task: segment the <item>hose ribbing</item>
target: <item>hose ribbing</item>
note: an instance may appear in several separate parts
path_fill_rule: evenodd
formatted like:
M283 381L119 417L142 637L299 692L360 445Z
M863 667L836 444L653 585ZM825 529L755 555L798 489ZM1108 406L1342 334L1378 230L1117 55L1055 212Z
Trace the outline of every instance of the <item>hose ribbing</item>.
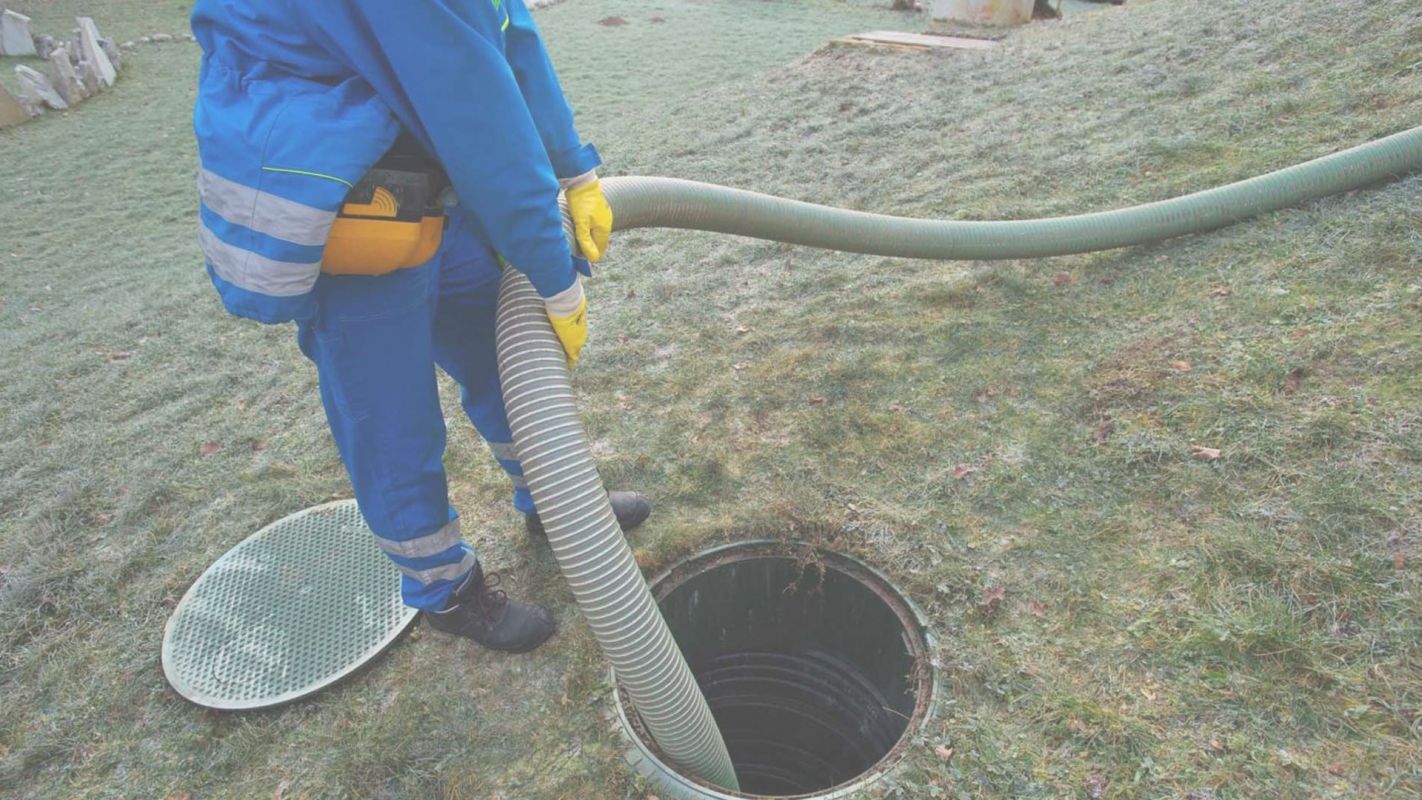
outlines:
M614 213L614 228L669 227L711 231L842 251L895 257L952 260L986 260L1047 257L1132 246L1223 227L1261 214L1396 178L1422 168L1422 131L1419 127L1341 152L1244 181L1172 199L1123 209L1064 217L1014 221L946 221L914 219L840 209L691 181L652 177L608 178L602 183Z
M587 621L650 735L670 760L691 774L725 789L738 790L735 773L721 736L702 693L671 634L625 540L596 469L579 417L562 347L549 322L543 301L523 274L511 269L504 271L497 310L497 350L504 400L520 461L554 555Z

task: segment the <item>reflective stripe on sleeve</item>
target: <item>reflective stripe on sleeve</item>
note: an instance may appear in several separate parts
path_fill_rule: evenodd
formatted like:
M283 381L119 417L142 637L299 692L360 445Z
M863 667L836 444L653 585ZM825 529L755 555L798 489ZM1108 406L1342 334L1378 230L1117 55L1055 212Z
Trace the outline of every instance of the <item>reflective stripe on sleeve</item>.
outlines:
M319 209L266 192L242 185L201 168L198 175L199 197L207 207L228 221L246 227L275 238L306 246L324 246L329 236L330 229L338 212Z
M437 555L462 542L459 520L455 519L431 534L406 540L395 540L376 536L376 541L380 548L389 554L410 558L422 558Z
M272 296L281 297L300 295L310 291L319 275L320 263L299 263L274 260L224 242L205 224L199 227L199 242L207 261L220 278L242 289Z

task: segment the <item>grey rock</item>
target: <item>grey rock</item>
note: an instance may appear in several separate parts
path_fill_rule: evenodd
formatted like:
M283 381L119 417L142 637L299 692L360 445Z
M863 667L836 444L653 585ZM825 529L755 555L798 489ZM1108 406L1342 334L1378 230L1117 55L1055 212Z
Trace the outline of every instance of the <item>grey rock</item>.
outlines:
M37 55L32 36L29 29L30 17L11 10L5 10L0 15L0 54L11 56L30 56Z
M101 37L98 41L101 48L112 64L116 72L121 70L121 53L117 45L108 37Z
M84 60L77 65L76 71L86 94L92 96L98 93L102 88L102 84L98 75L91 62Z
M46 109L45 103L37 98L22 94L19 98L19 102L27 117L32 118L42 115Z
M117 78L117 71L98 41L100 37L97 27L91 17L76 17L80 30L80 42L82 50L82 58L90 63L103 87L107 88L113 86Z
M56 110L67 110L70 106L65 100L55 89L43 74L25 65L18 65L15 70L23 95L33 100L39 101Z
M136 46L133 40L123 42L120 46L123 49L132 49Z
M52 36L46 35L41 35L34 38L34 44L38 57L44 59L48 59L51 53L61 45Z
M153 42L153 37L145 35L138 38L138 43L148 44Z
M51 52L49 57L50 69L50 80L56 91L72 106L77 104L87 97L88 93L64 48L60 47Z
M151 41L157 43L168 42L173 41L173 36L165 33L156 33L151 36Z
M29 119L31 115L27 107L2 84L0 84L0 128L16 125Z

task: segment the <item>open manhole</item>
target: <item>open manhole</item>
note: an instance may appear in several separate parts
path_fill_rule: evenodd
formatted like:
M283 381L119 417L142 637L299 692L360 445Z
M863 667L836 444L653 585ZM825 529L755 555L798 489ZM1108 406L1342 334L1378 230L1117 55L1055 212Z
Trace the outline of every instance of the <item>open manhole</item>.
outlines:
M627 758L636 770L658 785L666 798L847 798L889 772L906 743L932 712L934 678L929 664L930 640L922 615L879 572L847 556L802 545L779 542L750 542L715 548L687 560L654 580L652 590L674 635L705 694L725 740L743 792L735 794L709 787L662 761L619 686L617 694L620 719L633 745Z

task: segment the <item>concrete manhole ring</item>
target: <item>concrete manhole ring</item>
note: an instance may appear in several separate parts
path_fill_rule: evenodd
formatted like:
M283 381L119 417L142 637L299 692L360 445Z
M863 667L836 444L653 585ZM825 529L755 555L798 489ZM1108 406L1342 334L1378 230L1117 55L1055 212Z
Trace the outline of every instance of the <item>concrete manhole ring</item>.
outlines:
M743 792L733 793L705 785L661 760L620 688L615 694L619 723L630 743L626 758L633 769L658 787L660 797L681 800L747 798L849 798L892 773L913 735L933 716L936 694L931 660L932 640L923 614L878 571L851 557L799 543L752 541L717 547L689 558L652 580L651 589L709 702L730 752Z

